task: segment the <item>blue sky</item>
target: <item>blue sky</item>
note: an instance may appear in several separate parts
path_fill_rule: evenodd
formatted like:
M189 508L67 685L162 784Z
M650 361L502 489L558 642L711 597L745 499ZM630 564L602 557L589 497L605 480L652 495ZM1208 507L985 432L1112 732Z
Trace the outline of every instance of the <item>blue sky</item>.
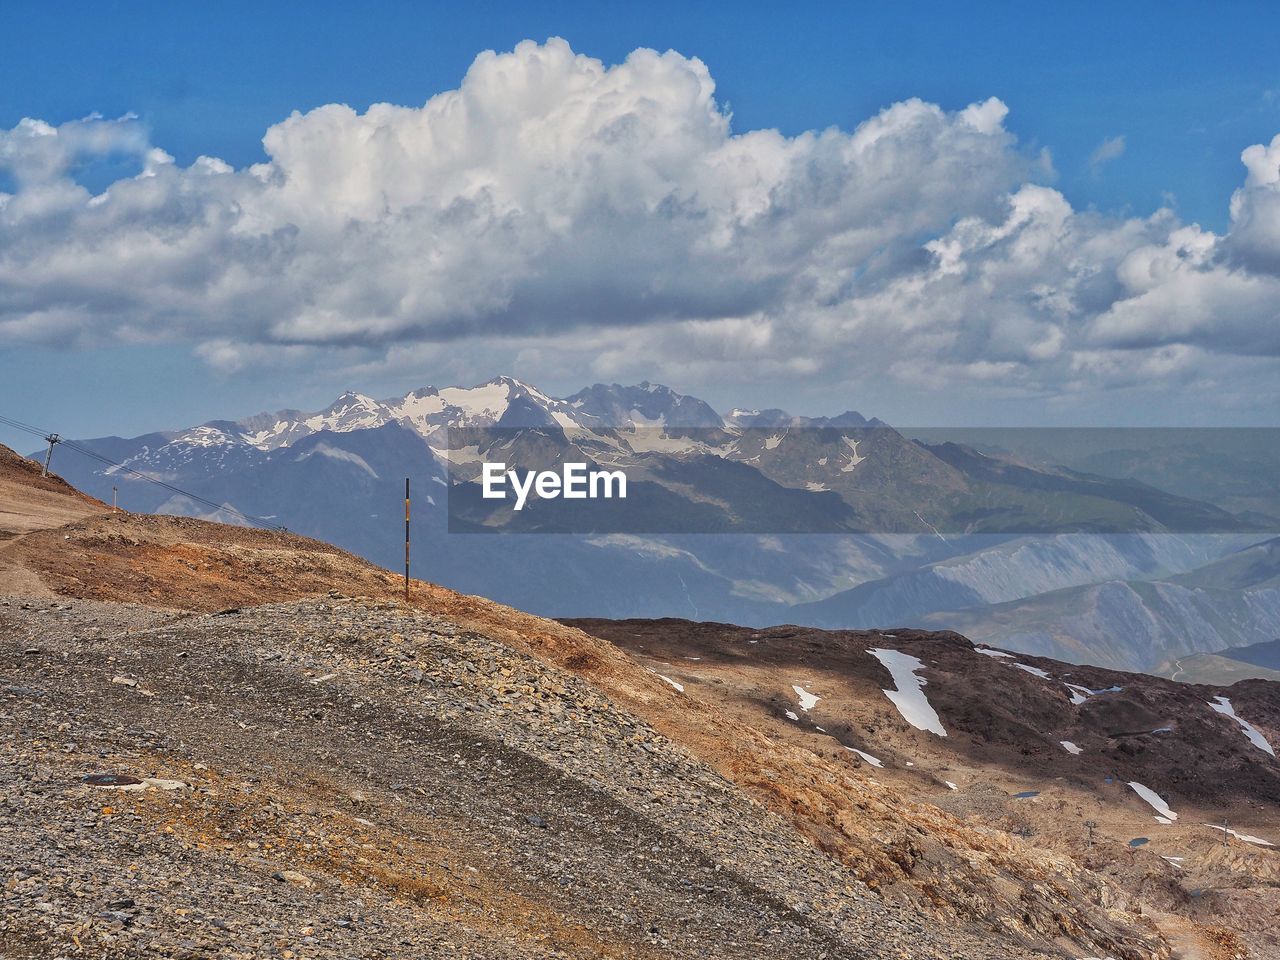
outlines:
M769 4L609 3L472 3L82 4L72 17L64 5L10 1L0 45L0 126L10 127L25 115L56 122L95 112L111 117L135 111L154 129L156 141L185 163L206 152L239 166L262 159L261 133L291 112L340 101L361 109L377 101L419 105L433 93L454 87L479 50L508 50L521 40L563 36L579 51L615 63L639 46L678 50L707 62L739 128L775 127L787 133L855 123L894 101L916 96L953 108L996 95L1011 107L1009 126L1022 137L1051 148L1062 188L1076 204L1147 211L1172 194L1185 217L1219 228L1226 220L1226 198L1239 180L1239 151L1280 131L1280 18L1268 4L1232 3L1029 4L1022 3L788 4L784 14ZM1103 140L1124 135L1125 153L1095 176L1087 159Z
M736 132L775 128L788 137L833 126L848 131L890 104L916 96L952 112L994 96L1009 108L1005 126L1026 156L1046 147L1055 172L1039 179L1062 194L1075 211L1141 217L1168 203L1182 220L1221 234L1229 228L1228 199L1243 180L1240 152L1280 133L1280 18L1268 4L954 4L579 4L270 4L10 3L0 35L0 130L31 116L55 126L95 112L111 119L132 112L179 167L211 154L238 168L265 160L263 132L295 111L344 102L361 111L377 101L419 107L433 94L455 88L480 50L510 51L520 40L563 36L576 51L615 65L637 47L674 50L705 62ZM0 341L0 410L79 435L180 425L210 416L247 414L258 407L323 403L350 367L331 375L315 364L269 376L220 373L192 355L190 337L139 348L118 340L93 351L48 344ZM929 420L929 409L877 396L831 397L768 385L758 398L740 397L737 387L674 383L716 401L864 407L874 414ZM78 175L93 191L133 172L131 160L105 157ZM420 374L380 371L358 386L377 394L431 381L429 362ZM1007 419L1004 406L978 398L971 416ZM1145 399L1136 406L1139 420L1159 405ZM13 177L0 170L0 190L12 189ZM1091 163L1109 139L1111 157ZM1248 419L1238 407L1221 418Z

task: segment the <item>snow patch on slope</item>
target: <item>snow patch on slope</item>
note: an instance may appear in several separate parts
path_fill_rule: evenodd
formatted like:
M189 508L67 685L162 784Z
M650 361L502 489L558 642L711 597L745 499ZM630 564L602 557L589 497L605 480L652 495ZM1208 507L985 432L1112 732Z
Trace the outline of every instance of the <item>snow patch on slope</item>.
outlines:
M1050 676L1048 672L1042 669L1032 666L1020 663L1009 664L1015 668L1031 674L1040 678L1049 678Z
M1234 720L1239 724L1248 739L1257 747L1272 756L1276 756L1275 750L1259 730L1250 723L1237 715L1229 699L1223 696L1218 696L1209 705L1213 710Z
M907 722L917 728L946 738L947 734L938 715L929 703L923 691L927 681L916 675L916 671L924 668L923 662L915 657L898 651L877 648L867 651L876 658L889 670L897 689L882 691L894 704Z
M1127 784L1132 789L1160 815L1155 819L1159 820L1176 821L1178 817L1177 813L1171 810L1167 802L1153 790L1137 781L1132 781Z
M1239 833L1234 830L1215 824L1205 824L1205 825L1217 830L1221 831L1242 841L1257 845L1269 847L1275 846L1275 844L1258 837Z
M882 768L884 763L879 759L870 754L852 747L846 747L847 750L853 752L873 767Z
M793 685L792 689L794 690L800 702L800 708L806 712L810 712L822 697L818 696L809 692L804 688L798 685Z
M378 474L362 457L355 453L337 448L325 443L320 443L314 448L299 455L297 459L299 462L304 461L317 454L333 460L347 462L353 464L375 479L379 478Z

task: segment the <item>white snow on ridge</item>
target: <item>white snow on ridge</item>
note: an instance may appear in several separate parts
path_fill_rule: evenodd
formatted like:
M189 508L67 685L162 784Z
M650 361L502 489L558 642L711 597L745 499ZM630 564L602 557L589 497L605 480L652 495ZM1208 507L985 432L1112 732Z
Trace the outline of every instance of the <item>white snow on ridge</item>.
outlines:
M191 428L169 442L176 444L180 443L202 447L219 446L239 443L239 439L218 428L206 425Z
M1020 663L1013 663L1009 665L1041 678L1050 678L1048 672L1040 668Z
M1239 724L1247 737L1255 746L1272 756L1276 756L1275 750L1259 730L1250 723L1237 715L1229 699L1223 696L1218 696L1209 705L1213 710L1234 720Z
M1204 825L1220 831L1221 831L1242 841L1257 845L1269 847L1273 847L1276 845L1259 837L1239 833L1235 831L1216 824L1206 824Z
M785 714L790 720L797 721L799 720L799 716L794 712L790 710L786 710Z
M684 693L684 686L680 683L664 675L658 674L659 678L664 681L680 693Z
M303 461L317 454L327 458L351 463L364 471L373 478L377 479L379 474L361 457L355 453L337 448L325 443L319 443L313 449L303 453L297 457L298 462Z
M500 380L471 388L447 387L438 391L438 395L447 405L456 407L471 416L487 416L496 420L506 411L512 390L509 384Z
M882 691L894 704L907 722L917 728L944 737L948 736L939 717L926 698L922 688L928 683L923 678L916 676L916 671L924 668L922 661L915 657L895 650L873 649L867 652L876 657L889 671L897 689Z
M478 444L450 449L431 447L432 451L438 458L452 464L462 464L484 462Z
M336 432L347 432L383 425L389 418L389 413L380 403L372 398L355 392L348 392L336 400L330 409L304 418L300 423L311 432L319 432L325 430Z
M1051 679L1051 675L1043 669L1012 660L1013 655L1003 651L980 648L975 648L975 652L993 658L999 658L1009 666L1043 679ZM1073 698L1073 702L1083 702L1083 700L1077 701Z
M1154 791L1142 784L1132 780L1128 785L1160 815L1155 819L1163 821L1161 817L1171 822L1177 820L1178 814L1171 810L1166 801Z
M1082 753L1082 749L1073 742L1065 740L1059 742L1066 751L1074 755L1078 755Z
M840 468L842 473L852 472L856 466L865 460L866 458L858 454L858 444L861 442L844 436L843 441L851 452L846 461Z
M856 754L866 762L875 767L879 768L883 768L883 762L874 756L852 747L846 747L846 749Z
M792 689L794 690L800 702L800 708L806 712L810 712L821 698L809 692L799 685L793 685Z
M1071 704L1078 705L1082 704L1088 700L1093 693L1087 688L1068 683L1063 684L1069 689Z
M1124 687L1116 686L1095 690L1080 685L1064 682L1064 686L1068 687L1072 704L1080 705L1092 697L1104 694L1121 692Z

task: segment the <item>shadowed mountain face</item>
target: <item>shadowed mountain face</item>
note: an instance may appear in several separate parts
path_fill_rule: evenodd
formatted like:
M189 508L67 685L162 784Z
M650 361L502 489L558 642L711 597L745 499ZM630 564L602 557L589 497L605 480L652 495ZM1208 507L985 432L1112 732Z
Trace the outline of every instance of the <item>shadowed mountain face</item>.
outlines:
M1224 651L1220 651L1219 656L1239 662L1273 671L1280 671L1280 639L1270 642L1243 647L1231 648Z
M554 615L707 617L758 624L792 621L828 627L961 626L977 638L1070 659L1144 670L1177 655L1272 639L1280 614L1280 599L1266 582L1224 560L1263 538L1222 505L1170 493L1128 477L1113 478L946 441L921 443L856 412L807 419L776 410L734 410L723 417L702 401L655 384L593 386L561 400L507 376L473 387L427 387L385 401L350 392L316 414L291 410L133 438L99 438L81 443L129 468L118 471L59 447L54 465L83 489L108 501L115 486L125 508L235 521L235 515L139 480L128 469L161 479L199 497L331 542L393 570L403 563L403 479L412 479L414 570L443 583ZM483 460L553 462L568 452L591 465L626 468L633 484L626 502L544 500L523 513L480 497L475 480ZM496 523L538 536L472 536Z
M721 680L744 705L756 698L744 676L769 676L775 693L755 706L775 717L797 712L802 725L820 724L831 739L885 759L899 749L927 770L921 756L948 757L1044 784L1060 778L1097 788L1108 778L1150 784L1176 807L1181 800L1207 809L1247 807L1252 800L1280 809L1280 766L1271 747L1260 749L1235 722L1210 706L1217 696L1228 696L1237 711L1280 747L1280 686L1257 680L1219 688L978 647L959 633L899 629L894 631L828 631L792 626L759 629L669 619L652 621L571 620L566 622L610 641L665 671L688 690ZM920 662L916 673L926 681L920 696L939 717L946 737L918 729L881 692L904 686L871 650L902 651ZM820 698L823 707L804 710L804 697L793 684ZM1063 740L1078 746L1080 754L1064 749Z
M1280 681L1280 639L1246 646L1232 647L1212 653L1204 653L1174 658L1163 663L1151 671L1157 675L1192 683L1206 683L1229 684L1246 679L1260 679Z
M1211 653L1226 647L1251 647L1258 637L1280 637L1280 580L1277 576L1280 541L1275 539L1237 550L1189 572L1152 580L1108 580L987 606L935 611L914 621L924 625L949 627L1011 648L1130 669L1150 670L1171 677L1172 672L1161 664L1186 654Z

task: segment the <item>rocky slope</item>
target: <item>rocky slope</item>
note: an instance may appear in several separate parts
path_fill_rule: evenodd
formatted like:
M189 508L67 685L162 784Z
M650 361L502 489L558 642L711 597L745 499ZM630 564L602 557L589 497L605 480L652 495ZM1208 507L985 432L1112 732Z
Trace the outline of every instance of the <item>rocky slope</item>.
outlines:
M1025 837L1029 846L1062 857L1127 892L1185 957L1247 956L1267 959L1280 954L1280 761L1280 685L1253 679L1225 688L1183 683L980 648L958 634L907 630L830 632L792 626L760 629L674 620L572 622L622 647L698 704L709 704L791 746L853 764L896 797L945 810L969 827Z
M329 598L197 617L123 605L1 602L5 798L9 879L0 931L4 956L44 956L80 945L90 956L681 956L742 957L809 955L842 957L959 955L909 912L881 902L849 873L672 742L577 678L449 621L386 603ZM127 786L94 785L104 774Z
M88 956L462 956L1165 957L1169 947L1130 893L1074 860L906 795L839 752L780 739L770 723L683 693L616 646L576 629L420 583L402 606L395 577L328 546L289 535L222 527L200 521L103 513L9 538L2 587L11 593L17 571L40 582L45 599L8 599L0 609L0 700L5 738L5 845L13 854L5 894L3 950L16 957L82 948ZM139 790L94 785L94 774L137 779ZM30 495L18 493L12 513L29 517Z

